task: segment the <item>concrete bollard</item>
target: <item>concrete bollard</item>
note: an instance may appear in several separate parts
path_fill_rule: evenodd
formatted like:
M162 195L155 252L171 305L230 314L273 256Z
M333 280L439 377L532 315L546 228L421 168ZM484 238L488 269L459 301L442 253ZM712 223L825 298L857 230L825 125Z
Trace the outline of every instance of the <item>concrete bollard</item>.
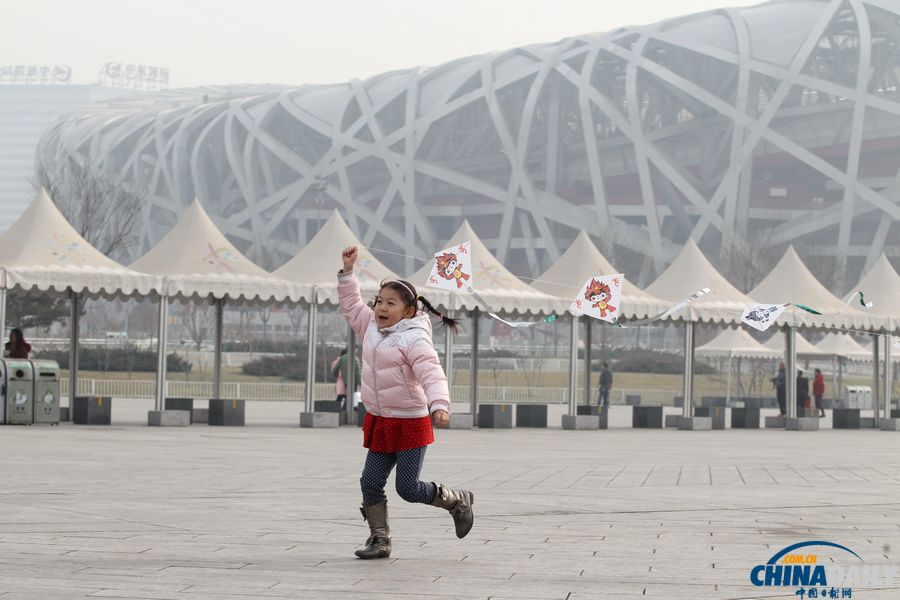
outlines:
M338 412L302 412L300 416L300 427L305 428L338 428L340 420Z
M704 416L696 416L692 417L680 417L678 424L678 429L681 430L708 431L712 430L713 421L712 417Z
M819 419L810 417L798 417L796 418L787 418L785 426L786 430L791 431L819 431Z
M600 430L600 415L562 415L562 428L565 430Z
M891 418L887 419L883 419L879 421L880 425L880 429L883 431L900 431L900 418Z
M186 410L165 410L161 411L148 411L148 426L169 427L182 427L190 425L191 413Z
M784 428L786 423L786 417L782 415L776 416L769 416L765 417L765 428Z
M448 429L472 429L473 425L473 417L471 413L451 413Z

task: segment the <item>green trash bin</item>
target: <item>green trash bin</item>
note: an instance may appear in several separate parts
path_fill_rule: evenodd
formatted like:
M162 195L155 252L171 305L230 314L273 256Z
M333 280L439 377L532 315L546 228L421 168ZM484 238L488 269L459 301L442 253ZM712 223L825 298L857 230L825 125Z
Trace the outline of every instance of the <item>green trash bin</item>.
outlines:
M45 423L59 425L60 419L60 370L57 362L46 360L32 360L34 375L33 410L33 423Z
M33 423L33 369L29 360L4 359L6 374L6 424L22 424L29 425Z

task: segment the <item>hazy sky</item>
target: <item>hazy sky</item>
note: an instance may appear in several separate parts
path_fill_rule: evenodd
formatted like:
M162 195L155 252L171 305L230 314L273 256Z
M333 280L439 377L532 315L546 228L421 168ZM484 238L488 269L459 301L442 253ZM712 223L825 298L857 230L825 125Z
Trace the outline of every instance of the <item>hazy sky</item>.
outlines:
M168 67L171 72L170 87L234 83L326 83L370 76L381 72L421 65L434 65L463 56L501 50L532 43L551 42L577 34L606 31L620 26L650 23L666 18L731 5L751 5L758 1L726 0L325 0L142 0L9 0L0 14L0 64L71 64L74 83L96 82L102 64L111 61Z

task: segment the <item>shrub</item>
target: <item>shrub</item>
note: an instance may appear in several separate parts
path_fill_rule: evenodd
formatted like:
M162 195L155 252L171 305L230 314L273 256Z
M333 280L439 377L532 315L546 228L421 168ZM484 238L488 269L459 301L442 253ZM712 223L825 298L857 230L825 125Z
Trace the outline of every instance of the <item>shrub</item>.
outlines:
M304 351L307 343L305 339L293 338L277 338L273 339L263 338L256 338L245 341L223 341L223 352L286 353L290 353Z
M485 359L504 358L520 358L522 357L520 353L510 349L498 348L489 348L479 348L478 352L479 356L479 360ZM463 352L462 355L467 357L471 354L471 350L467 352ZM454 352L454 357L461 354Z
M104 372L155 372L157 368L157 355L155 351L141 350L132 345L104 347L97 348L89 347L81 348L79 354L79 369L84 370ZM41 350L35 352L33 358L37 359L57 361L61 369L69 369L69 351L55 350ZM176 354L168 354L167 359L167 371L189 373L192 365Z
M307 349L305 343L300 349L284 356L262 357L245 363L242 367L242 373L251 376L275 376L298 381L305 381L307 372ZM316 356L316 382L334 382L336 378L331 375L331 363L339 354L339 350L328 346L323 342L318 345Z

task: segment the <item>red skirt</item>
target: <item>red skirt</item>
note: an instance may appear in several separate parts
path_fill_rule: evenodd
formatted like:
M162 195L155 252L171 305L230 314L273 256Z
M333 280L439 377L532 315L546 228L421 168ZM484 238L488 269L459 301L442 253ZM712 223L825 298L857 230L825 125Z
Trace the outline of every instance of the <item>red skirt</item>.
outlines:
M363 430L364 437L363 446L374 452L385 453L395 453L428 445L434 443L434 437L431 418L427 416L416 418L393 418L373 415L367 412L364 417Z

